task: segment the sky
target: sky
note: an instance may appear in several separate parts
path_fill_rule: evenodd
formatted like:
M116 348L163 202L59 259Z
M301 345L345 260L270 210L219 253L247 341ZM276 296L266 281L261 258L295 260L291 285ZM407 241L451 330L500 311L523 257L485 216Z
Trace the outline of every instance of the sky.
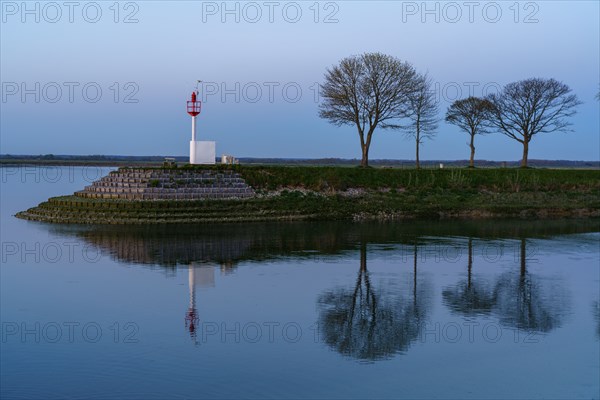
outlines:
M184 104L197 87L203 104L198 120L198 140L216 140L217 153L245 157L319 158L327 157L360 158L359 140L355 126L337 127L318 117L318 89L326 70L347 56L370 52L381 52L411 63L418 71L432 76L442 118L449 104L460 98L497 92L504 84L533 77L554 78L567 84L583 103L571 120L573 132L540 134L531 141L529 159L600 160L600 103L595 98L600 86L600 1L468 1L448 2L377 1L261 1L253 2L169 1L26 2L1 1L0 52L0 79L2 83L0 118L0 154L85 154L187 156L192 125ZM441 121L435 138L421 146L421 159L468 159L468 135ZM398 131L375 130L370 159L414 159L414 143ZM476 158L500 161L520 160L522 145L498 132L476 138Z

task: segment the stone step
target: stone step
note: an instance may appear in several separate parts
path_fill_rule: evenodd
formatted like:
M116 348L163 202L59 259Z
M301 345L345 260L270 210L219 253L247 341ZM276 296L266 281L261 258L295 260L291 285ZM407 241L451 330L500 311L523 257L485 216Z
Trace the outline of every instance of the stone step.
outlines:
M97 184L147 184L151 182L165 183L172 184L204 184L208 183L229 184L246 184L244 180L240 178L219 180L213 179L153 179L149 180L115 179L106 179L104 178L92 183Z
M195 215L204 216L223 216L223 210L215 210L203 208L201 207L195 207L183 209L161 209L139 210L115 209L107 209L89 210L56 208L42 209L38 207L27 210L26 213L42 216L54 216L67 218L72 216L83 217L100 217L104 216L119 217L130 217L160 215L185 216L191 216ZM290 215L289 211L283 211L274 210L261 212L261 214L276 215ZM236 215L243 214L242 210L234 210L228 215Z
M76 192L75 195L82 198L99 199L157 200L194 200L217 199L236 199L253 197L255 194L252 188L248 186L240 174L233 171L212 171L208 170L194 171L166 170L151 170L122 168L115 171L86 187L81 191Z
M172 184L154 185L137 183L139 184L121 183L110 183L94 182L89 186L85 186L86 190L94 190L97 188L118 188L134 190L139 189L164 188L169 189L202 188L220 188L224 189L235 188L247 188L248 186L244 183L218 184L190 184L184 185Z
M208 183L212 182L219 183L239 183L246 182L241 178L235 177L219 179L213 177L199 178L198 177L192 178L184 178L162 177L140 178L118 177L105 177L95 182L118 183L129 183L133 184L137 183L160 182L181 183L179 184L192 183Z
M209 171L187 172L182 172L172 171L168 172L162 171L155 171L143 173L134 173L120 170L109 173L108 177L124 177L135 178L140 179L140 178L165 177L196 178L194 177L215 177L218 179L223 179L233 177L239 177L239 173L231 172L226 173L220 172L217 173Z
M253 197L253 193L237 193L233 194L213 193L202 194L184 193L166 193L154 194L144 193L140 194L122 193L100 193L76 192L76 196L84 198L97 199L116 199L139 200L198 200L221 199L240 199Z
M201 193L222 192L228 192L251 191L251 189L247 186L212 186L208 187L204 186L170 187L129 187L107 186L86 186L84 191L93 192L114 192L118 193L122 192L141 193L145 192L149 193L170 192L197 192Z

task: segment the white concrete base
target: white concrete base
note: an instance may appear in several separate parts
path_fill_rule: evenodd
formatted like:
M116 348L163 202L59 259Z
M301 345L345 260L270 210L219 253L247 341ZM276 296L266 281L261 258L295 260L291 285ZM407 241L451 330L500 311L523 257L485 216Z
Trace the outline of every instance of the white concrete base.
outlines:
M212 141L190 141L190 164L216 164L216 142Z

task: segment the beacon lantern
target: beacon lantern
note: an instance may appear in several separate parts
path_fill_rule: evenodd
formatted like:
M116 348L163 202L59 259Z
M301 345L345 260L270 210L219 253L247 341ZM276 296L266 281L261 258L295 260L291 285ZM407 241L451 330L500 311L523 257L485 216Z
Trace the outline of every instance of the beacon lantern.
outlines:
M198 141L197 136L196 119L201 110L201 101L197 100L197 92L192 92L190 101L187 101L187 112L192 118L192 134L190 144L190 164L215 164L216 148L214 141Z

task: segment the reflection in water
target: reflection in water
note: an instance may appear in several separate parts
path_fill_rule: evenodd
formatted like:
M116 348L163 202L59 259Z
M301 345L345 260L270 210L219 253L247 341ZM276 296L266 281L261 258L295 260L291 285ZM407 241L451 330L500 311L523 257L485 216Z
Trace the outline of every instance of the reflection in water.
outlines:
M185 319L185 325L189 332L191 338L196 344L196 328L198 324L199 320L197 313L195 301L195 268L191 263L188 268L188 275L189 295L190 299L189 306Z
M596 327L597 325L596 332L597 338L600 339L600 302L598 301L594 301L592 307L593 314L596 320Z
M457 284L443 289L442 296L444 303L451 311L466 316L495 315L504 325L530 331L547 332L561 325L569 309L565 291L559 283L549 288L549 280L544 280L527 271L527 238L544 237L560 234L598 231L597 222L593 221L498 221L453 221L449 223L423 222L392 224L310 223L255 224L196 226L119 227L109 226L79 228L58 226L50 226L52 231L61 235L77 237L120 262L156 265L172 270L178 266L187 266L190 302L185 317L185 325L194 343L200 319L197 302L197 287L214 286L215 265L219 265L223 274L234 273L239 262L275 259L311 259L318 255L334 258L359 252L360 264L355 283L350 287L336 287L321 294L317 297L319 330L325 343L342 354L362 360L378 360L405 351L418 339L428 313L432 296L431 283L418 273L418 252L432 244L443 242L448 245L462 245L464 236L468 237L467 276ZM503 273L494 282L483 280L473 271L473 239L490 239L520 239L520 270ZM367 255L377 251L369 245L384 244L386 249L406 244L413 249L413 265L411 279L396 287L394 278L375 282L367 267ZM567 241L561 245L569 250L573 245ZM598 320L598 307L596 303L595 315Z
M561 285L556 282L541 279L527 270L527 240L522 238L519 243L519 272L509 271L500 275L491 289L489 284L474 279L472 274L473 254L472 238L468 238L468 249L467 279L462 281L455 285L444 289L443 294L444 303L452 311L467 316L492 313L497 316L502 324L514 328L528 331L547 332L560 326L564 318L569 313L569 297ZM554 283L552 287L548 287L550 283Z
M409 244L428 241L436 237L470 237L494 239L505 238L540 237L583 232L597 232L600 228L595 220L539 221L503 221L454 221L444 222L420 221L413 223L406 222L395 224L329 222L263 223L197 225L135 226L94 226L44 225L53 233L63 236L79 238L120 262L171 267L187 265L191 262L221 264L224 270L230 270L236 263L246 260L262 260L283 257L301 258L310 256L307 251L315 251L321 255L336 255L346 250L355 251L361 242L372 244Z
M319 318L319 328L325 342L330 346L342 354L363 360L377 360L407 350L411 343L418 338L425 319L430 297L428 291L429 287L426 283L418 284L417 273L417 245L414 246L414 265L411 295L397 290L387 292L385 287L375 288L371 281L367 267L367 243L360 243L360 267L354 288L341 287L325 292L318 298Z
M562 286L558 285L548 286L548 281L542 279L527 271L527 239L520 239L520 269L518 274L511 271L502 274L497 281L494 292L496 300L495 310L499 317L501 323L511 327L528 331L548 332L560 326L569 309L569 299Z
M443 294L444 302L452 311L467 315L490 314L495 302L494 294L486 282L480 282L473 279L472 269L473 265L473 239L469 237L467 248L468 253L467 274L467 279L460 282L456 285L452 287L444 289Z
M200 266L190 263L188 267L189 304L188 310L185 317L185 326L188 331L193 342L196 344L196 330L199 323L199 319L196 304L196 286L201 287L215 287L214 268L211 266Z

